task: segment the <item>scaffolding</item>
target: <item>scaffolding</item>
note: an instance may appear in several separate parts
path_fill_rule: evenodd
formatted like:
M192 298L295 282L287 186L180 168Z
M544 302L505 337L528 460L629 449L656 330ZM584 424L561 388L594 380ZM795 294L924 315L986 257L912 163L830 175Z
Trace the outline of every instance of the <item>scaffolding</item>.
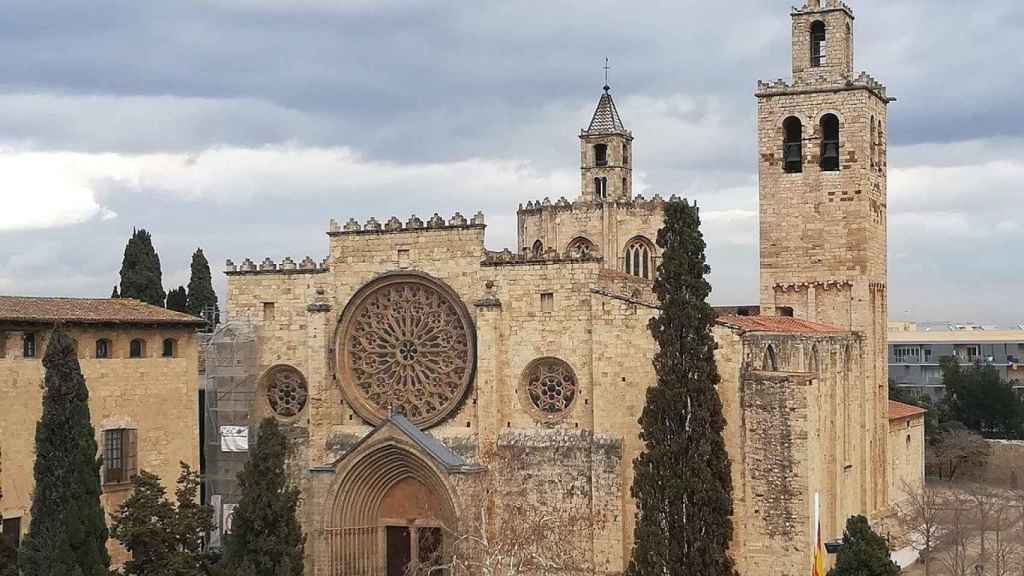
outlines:
M235 320L220 326L211 334L205 335L201 343L204 366L200 399L201 418L200 435L202 444L201 462L203 478L203 501L214 509L215 527L210 536L210 548L220 548L223 544L223 534L230 533L231 515L240 498L237 477L248 459L248 440L252 435L252 420L258 385L258 353L257 330L249 320Z

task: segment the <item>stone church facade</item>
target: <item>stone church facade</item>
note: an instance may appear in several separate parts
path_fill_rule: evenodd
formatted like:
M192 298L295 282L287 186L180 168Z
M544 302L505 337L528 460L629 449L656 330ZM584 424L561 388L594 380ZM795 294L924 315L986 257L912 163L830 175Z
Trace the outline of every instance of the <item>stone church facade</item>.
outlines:
M290 474L302 491L301 521L307 536L307 573L321 576L401 574L406 565L477 535L497 547L503 534L518 532L537 515L556 519L552 533L573 561L570 573L621 574L628 560L633 536L632 462L642 449L637 421L655 376L652 364L655 346L646 326L657 310L652 285L660 257L655 242L665 200L632 194L633 141L606 86L588 128L581 132L581 189L576 199L542 200L519 206L516 250L486 251L484 215L332 222L327 259L227 265L229 323L254 325L256 342L250 368L257 391L249 419L277 417L293 440ZM732 551L741 574L805 574L811 564L814 500L819 500L823 537L838 538L848 515L865 514L880 522L897 499L889 443L900 441L900 474L921 469L921 455L910 452L910 429L920 435L920 414L903 411L891 423L886 391L885 89L868 76L852 74L852 10L837 1L813 1L793 12L793 82L760 83L758 90L761 251L761 305L722 311L714 330L734 483L736 532Z

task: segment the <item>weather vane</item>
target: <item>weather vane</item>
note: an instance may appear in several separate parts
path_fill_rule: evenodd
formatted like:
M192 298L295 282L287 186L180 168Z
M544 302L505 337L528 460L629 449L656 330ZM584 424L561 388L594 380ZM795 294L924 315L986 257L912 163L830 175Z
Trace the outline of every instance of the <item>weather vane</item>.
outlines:
M605 80L604 85L604 89L607 93L610 89L608 81L608 71L610 70L609 61L608 57L605 57L605 63L603 68Z

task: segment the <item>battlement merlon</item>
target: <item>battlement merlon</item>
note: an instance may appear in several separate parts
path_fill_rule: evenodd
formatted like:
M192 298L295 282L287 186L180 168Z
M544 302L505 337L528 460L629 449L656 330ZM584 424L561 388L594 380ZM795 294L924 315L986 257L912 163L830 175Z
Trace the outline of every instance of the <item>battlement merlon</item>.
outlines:
M330 271L327 258L318 263L308 256L297 264L291 257L286 257L279 263L275 262L270 258L265 258L258 266L249 258L244 259L241 264L237 265L230 259L226 260L224 273L229 276L254 275L286 275L309 274L320 274Z
M840 83L816 84L801 83L797 84L788 82L780 78L773 81L758 81L755 96L759 98L776 96L842 92L847 91L865 90L871 93L884 102L889 103L895 102L896 98L887 96L886 87L880 82L866 72L862 72L855 78L846 80Z
M852 8L844 2L837 0L811 0L800 7L792 7L791 10L794 15L817 14L838 11L846 12L852 20L855 18Z
M403 224L397 217L392 216L383 225L374 217L369 218L365 224L361 224L352 217L344 226L340 226L334 219L330 220L328 236L333 237L355 235L420 232L436 230L469 229L481 229L486 227L483 212L478 212L468 221L461 213L457 212L446 222L437 212L425 222L414 214Z
M594 201L578 200L570 203L564 196L554 203L548 198L536 201L530 201L525 204L520 204L516 213L525 215L541 213L547 210L562 211L571 211L583 208L591 209L611 205L621 208L629 209L652 210L660 209L667 200L656 194L650 200L641 195L637 195L631 199L623 200L612 200ZM672 195L668 201L677 201L681 199L676 195Z

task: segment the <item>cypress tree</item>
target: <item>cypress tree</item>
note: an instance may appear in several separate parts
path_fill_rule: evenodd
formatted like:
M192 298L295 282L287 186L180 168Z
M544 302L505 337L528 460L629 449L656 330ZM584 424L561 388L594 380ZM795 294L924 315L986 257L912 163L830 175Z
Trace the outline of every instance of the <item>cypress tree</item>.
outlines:
M134 230L132 236L127 243L120 272L120 297L137 299L150 304L163 307L166 295L162 286L162 275L159 257L153 247L151 235L144 229Z
M5 538L0 538L0 576L17 576L17 549L10 545Z
M113 288L112 295L111 293L111 298L114 299L120 298L117 285L116 284Z
M828 572L828 576L896 576L900 575L900 569L890 558L888 546L885 539L873 531L865 517L858 515L849 518L844 532L843 543L840 548L835 566Z
M217 296L212 286L212 279L209 264L201 248L196 250L192 257L191 266L191 277L188 285L187 306L187 312L195 316L203 316L205 310L214 310L214 316L210 320L215 324L219 322L219 316L217 312L218 303Z
M166 302L166 308L180 312L187 312L186 299L187 301L186 289L182 286L180 286L176 289L172 289L167 293Z
M119 508L114 517L112 533L132 555L122 568L125 576L200 576L207 573L210 566L209 556L203 551L204 536L212 529L212 508L198 504L199 474L182 462L176 493L177 507L169 501L158 477L144 470L133 480L133 493Z
M96 456L97 444L88 406L88 390L74 351L73 340L58 326L52 331L43 360L45 371L42 416L37 426L35 440L34 487L29 530L19 550L19 568L24 576L107 576L110 560L105 546L108 536L100 501L100 463Z
M255 444L248 461L238 477L242 496L233 518L232 531L225 549L225 562L228 573L238 576L301 576L303 572L303 558L304 540L296 515L299 491L288 483L285 467L288 448L287 440L274 418L266 418L261 422Z
M714 357L716 345L711 333L716 314L706 300L712 288L704 277L709 273L697 207L683 201L666 203L663 227L658 231L657 244L663 251L654 287L660 303L661 315L651 320L649 328L659 347L654 359L657 383L647 390L645 406L639 421L645 449L635 461L632 494L637 503L635 540L627 573L631 576L659 576L672 575L733 576L736 570L728 551L733 531L731 516L733 512L730 464L723 436L726 422L717 388L720 380Z

